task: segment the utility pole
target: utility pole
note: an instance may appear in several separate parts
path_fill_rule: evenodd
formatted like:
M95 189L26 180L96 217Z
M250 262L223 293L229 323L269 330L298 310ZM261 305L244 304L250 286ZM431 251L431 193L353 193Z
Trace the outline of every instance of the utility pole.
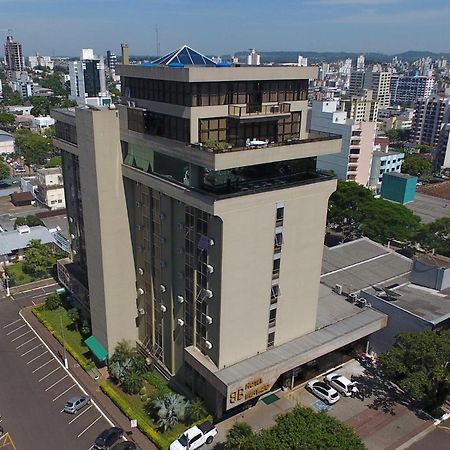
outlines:
M5 274L6 291L6 296L9 297L10 295L10 293L9 278L8 274Z
M64 360L64 365L67 370L68 368L68 363L66 351L65 342L65 337L63 324L62 315L60 315L60 321L63 344Z

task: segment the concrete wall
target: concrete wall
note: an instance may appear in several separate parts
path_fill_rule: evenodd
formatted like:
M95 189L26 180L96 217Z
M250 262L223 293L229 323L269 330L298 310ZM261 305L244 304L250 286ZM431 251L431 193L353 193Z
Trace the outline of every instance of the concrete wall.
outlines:
M411 275L411 282L415 284L440 291L445 289L450 288L450 268L442 267L438 267L432 264L428 264L422 261L414 260Z
M80 169L81 190L83 202L86 248L88 271L92 328L93 334L111 354L118 341L125 339L133 341L137 340L137 329L134 321L137 314L136 303L135 272L121 170L121 159L118 111L108 110L96 111L77 108L76 118Z
M387 326L381 330L371 335L369 340L370 344L370 348L378 354L386 351L390 349L394 343L396 334L400 332L411 332L416 333L432 329L432 324L421 318L403 309L398 307L393 303L386 301L366 292L361 291L359 296L365 299L376 309L388 315L389 317Z

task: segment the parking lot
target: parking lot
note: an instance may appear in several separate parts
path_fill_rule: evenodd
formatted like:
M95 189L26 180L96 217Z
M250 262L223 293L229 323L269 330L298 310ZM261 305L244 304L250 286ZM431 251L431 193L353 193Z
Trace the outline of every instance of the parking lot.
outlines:
M54 355L51 351L18 313L16 302L3 300L1 304L0 325L0 350L1 354L0 375L0 413L4 430L8 431L17 448L21 450L41 450L56 449L75 450L92 449L94 440L100 432L113 425L94 402L84 408L74 415L63 412L65 402L71 397L85 393L82 388L65 368L58 355Z

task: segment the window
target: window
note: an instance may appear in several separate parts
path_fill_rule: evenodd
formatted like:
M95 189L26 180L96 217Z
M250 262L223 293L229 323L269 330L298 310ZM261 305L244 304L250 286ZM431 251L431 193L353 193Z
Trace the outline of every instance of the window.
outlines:
M276 321L277 309L275 308L273 309L271 309L269 315L269 328L271 328L275 326L276 325Z
M387 161L383 160L381 162L381 166L385 166L386 162Z
M275 234L275 242L274 244L275 250L281 250L281 248L283 241L283 236L282 232L279 232Z
M279 206L281 207L277 207L276 214L276 226L281 226L283 225L284 215L284 206Z
M270 334L269 332L268 338L268 342L267 347L270 348L274 346L275 332L271 332Z
M280 259L278 258L279 259L274 259L273 264L273 273L272 271L273 278L277 278L279 274L280 266Z
M278 284L274 284L276 285L272 285L271 292L271 304L273 304L277 302L278 297L280 293L279 286Z

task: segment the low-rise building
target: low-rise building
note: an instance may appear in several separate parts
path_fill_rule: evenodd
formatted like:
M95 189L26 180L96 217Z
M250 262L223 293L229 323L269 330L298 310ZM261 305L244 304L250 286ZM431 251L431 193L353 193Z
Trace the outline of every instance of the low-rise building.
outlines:
M0 154L14 153L14 143L15 141L14 136L2 130L0 130Z
M417 177L406 174L394 172L386 173L386 171L383 175L380 194L382 198L402 204L405 204L414 201L416 193Z
M50 209L60 209L66 207L65 201L63 177L61 168L56 168L40 169L36 171L38 187L37 185L36 198Z
M40 134L42 133L51 126L55 124L55 120L52 117L48 116L38 116L40 117L35 117L33 118L32 127L36 132Z
M385 173L400 173L401 169L404 159L404 153L393 151L389 151L375 150L372 155L372 161L370 178L369 185L379 191Z

